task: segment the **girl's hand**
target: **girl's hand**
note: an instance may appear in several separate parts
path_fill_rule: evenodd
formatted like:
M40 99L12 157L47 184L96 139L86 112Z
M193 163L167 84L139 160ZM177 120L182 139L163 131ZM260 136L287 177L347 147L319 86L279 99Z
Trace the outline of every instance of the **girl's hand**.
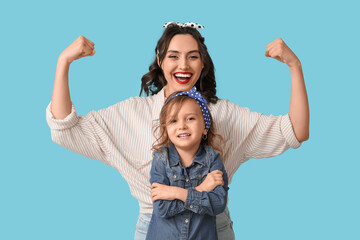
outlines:
M297 57L281 38L278 38L266 46L267 50L266 49L265 56L267 57L271 57L281 62L285 63L290 67L297 66L301 63Z
M224 186L223 173L222 171L218 170L214 170L207 175L205 179L199 186L195 187L195 191L196 190L200 192L204 191L209 192L213 190L218 186Z
M151 196L152 202L155 202L157 200L175 200L176 198L176 189L177 187L170 186L158 183L153 183L151 186Z
M74 42L61 53L59 59L65 60L68 64L72 63L75 60L88 56L93 56L95 53L94 46L95 44L91 41L87 39L83 36L79 36Z

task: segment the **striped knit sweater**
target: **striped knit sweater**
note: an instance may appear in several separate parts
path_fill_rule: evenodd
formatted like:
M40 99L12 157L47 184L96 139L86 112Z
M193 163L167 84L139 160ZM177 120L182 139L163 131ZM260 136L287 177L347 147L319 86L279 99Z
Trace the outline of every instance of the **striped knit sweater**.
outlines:
M156 123L165 100L163 88L157 95L146 97L134 97L98 111L92 111L85 116L78 116L73 105L71 113L63 120L55 119L51 112L51 103L47 106L46 113L47 122L51 130L52 141L74 152L89 158L99 160L116 169L128 183L132 194L139 201L140 213L152 214L152 203L150 195L150 170L152 159L152 152L151 147L155 140L153 133ZM223 149L223 162L231 184L232 177L241 164L251 158L267 158L281 154L290 147L297 148L301 145L296 138L288 114L281 116L267 116L260 113L252 112L247 108L241 107L227 100L219 99L217 103L209 105L216 131L226 140Z

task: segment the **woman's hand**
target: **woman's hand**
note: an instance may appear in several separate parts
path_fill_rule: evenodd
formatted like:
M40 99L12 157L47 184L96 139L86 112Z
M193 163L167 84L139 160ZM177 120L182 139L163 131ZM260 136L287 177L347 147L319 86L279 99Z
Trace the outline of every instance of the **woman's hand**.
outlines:
M74 42L61 53L59 59L66 61L69 64L73 62L75 60L88 56L93 56L95 53L94 46L95 44L91 41L87 39L83 36L79 36Z
M209 192L213 190L218 186L224 186L223 173L222 171L218 170L214 170L207 175L205 179L199 186L195 187L195 191L196 190L200 192L204 191Z
M278 38L266 46L267 50L266 49L265 56L267 57L271 57L281 62L285 63L290 67L300 66L300 62L297 57L281 38Z

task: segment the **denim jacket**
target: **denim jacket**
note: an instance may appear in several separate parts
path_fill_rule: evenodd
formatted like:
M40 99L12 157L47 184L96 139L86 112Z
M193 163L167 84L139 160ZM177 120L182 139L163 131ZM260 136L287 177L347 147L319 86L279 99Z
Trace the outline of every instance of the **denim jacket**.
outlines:
M146 239L152 240L171 239L204 239L208 240L217 239L216 222L216 215L223 212L226 206L227 201L228 181L228 177L223 165L220 154L214 151L212 147L200 145L199 149L192 163L188 167L184 167L181 161L175 146L171 143L170 147L161 147L162 152L156 151L152 163L150 183L159 183L167 185L180 187L188 190L186 202L177 199L172 201L166 200L158 200L153 203L153 213ZM199 192L194 189L204 181L208 173L214 170L219 170L223 172L224 186L217 186L213 191L207 192Z

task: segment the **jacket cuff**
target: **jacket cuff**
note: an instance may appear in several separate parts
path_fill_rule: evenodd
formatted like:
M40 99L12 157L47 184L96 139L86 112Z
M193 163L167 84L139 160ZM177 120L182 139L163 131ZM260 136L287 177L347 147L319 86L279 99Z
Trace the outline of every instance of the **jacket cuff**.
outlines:
M287 115L282 116L281 123L281 131L286 141L291 148L295 149L300 147L301 145L301 144L297 139L294 132L291 121L288 113Z
M70 128L77 124L78 120L77 114L73 103L72 102L71 113L64 119L55 119L51 111L51 102L50 102L46 109L46 119L50 129L55 130L62 130Z
M201 195L202 195L201 192L196 191L194 188L190 188L189 190L188 188L188 192L186 201L184 205L184 208L191 211L195 213L197 213L199 210Z

